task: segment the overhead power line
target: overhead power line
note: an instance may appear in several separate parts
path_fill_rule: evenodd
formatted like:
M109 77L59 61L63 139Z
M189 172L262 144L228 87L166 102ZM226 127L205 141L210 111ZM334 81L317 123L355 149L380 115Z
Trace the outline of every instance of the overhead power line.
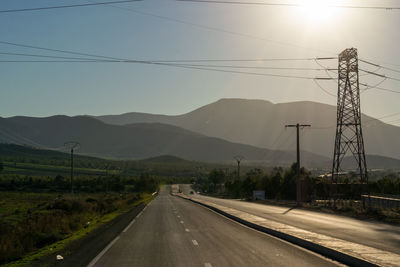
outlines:
M372 118L368 120L363 121L363 123L373 122L374 121L380 121L380 122L384 123L388 123L389 122L384 122L379 120L386 118L387 118L395 116L400 115L400 112L396 112L391 114L385 115L381 117L376 118ZM324 130L334 128L337 126L335 125L330 125L332 126L318 127L312 127L313 130ZM370 126L369 124L368 126Z
M375 89L376 88L387 80L388 79L384 78L383 79L374 85L370 85L362 83L359 83L360 86L364 86L366 88L363 88L361 93L365 93L363 92L367 91L371 89Z
M180 64L160 63L153 63L155 64L171 66L178 67L193 69L211 71L220 72L231 73L242 74L246 74L260 76L278 77L281 78L291 78L309 80L328 80L331 78L323 77L315 77L307 76L287 75L278 74L264 73L250 72L242 71L228 70L211 68L199 67L194 66L190 65Z
M163 20L181 24L216 32L220 32L225 34L237 36L245 38L267 42L285 46L289 46L298 48L306 50L311 50L329 54L335 54L334 52L316 48L304 46L292 43L280 41L258 36L252 35L247 33L239 32L228 29L221 28L202 24L195 23L193 22L175 18L142 11L126 7L117 6L111 5L104 5L108 8L113 8L134 13L139 14L144 16L148 16ZM94 3L96 1L88 1Z
M259 1L255 2L247 1L231 1L225 0L227 1L221 0L177 0L175 1L182 2L189 2L202 3L221 4L244 5L255 5L272 6L295 7L306 7L308 6L303 4L289 3L279 3L263 2ZM323 5L323 7L339 8L344 9L366 9L387 10L400 10L400 7L394 6L370 6L350 5Z
M370 88L366 90L373 89L384 91L395 93L400 94L400 91L398 91L391 89L384 88L377 86L372 86L372 87L366 84L362 83L360 83L360 85L368 87L370 87Z
M338 97L334 94L333 94L327 90L316 80L314 80L315 83L319 88L320 89L327 94L335 98Z
M91 60L0 60L0 63L102 63L113 62L111 61Z
M337 57L318 57L314 58L270 58L248 59L189 59L167 60L151 60L162 63L167 62L167 63L184 62L252 62L275 61L305 61L326 60L337 59ZM125 58L114 57L96 54L86 53L68 50L57 49L37 46L25 44L3 41L0 40L0 44L10 45L13 46L41 50L60 53L77 55L114 60L129 60Z
M391 68L384 66L383 66L379 64L368 61L361 59L358 60L360 61L370 65L383 69L384 69L395 72L400 73L400 70L394 69L395 68Z
M32 62L83 62L88 63L92 62L97 63L130 63L128 59L123 61L119 60L101 60L92 58L72 57L68 57L48 55L32 54L20 53L4 52L0 52L0 55L10 55L19 56L34 57L45 58L64 59L62 60L0 60L0 62L27 62L25 63ZM194 61L178 60L164 61L149 60L145 60L145 62L164 63L169 63L188 62L185 64L178 64L183 65L197 67L208 67L223 68L246 69L255 69L278 70L287 70L310 71L324 71L327 69L321 68L299 67L283 67L261 66L254 66L232 65L226 65L204 64L186 64Z
M359 68L359 70L369 74L377 76L383 78L392 80L396 81L400 81L400 79L398 78L391 77L386 75L370 71L362 69Z
M67 57L48 55L32 54L22 53L4 52L0 52L0 55L7 55L20 56L31 57L48 58L62 59L75 60L87 60L85 61L93 60L97 60L95 59L90 58L72 57Z
M187 65L199 67L208 67L225 68L244 69L258 69L277 70L289 70L308 71L324 71L327 69L319 68L297 67L281 67L261 66L253 66L233 65L224 65L204 64L187 64ZM338 69L333 69L336 70Z
M78 4L68 5L52 6L40 7L28 8L16 9L0 10L0 13L10 13L21 12L34 11L47 10L54 9L75 8L79 7L98 6L103 5L118 4L136 2L141 1L143 0L124 0L122 1L108 1L104 2L88 3Z
M93 54L88 53L84 53L66 50L56 49L43 47L30 45L3 41L0 40L0 44L4 44L13 46L27 48L41 50L60 53L77 55L84 56L94 57L99 58L109 59L118 60L124 60L126 59L106 56Z
M77 60L71 59L73 60L0 60L0 62L7 63L85 63L125 63L140 64L155 65L172 67L179 68L200 70L218 72L239 74L243 74L259 76L263 76L285 78L289 78L309 80L328 80L331 78L323 77L315 77L307 76L291 75L268 73L264 73L244 71L224 69L213 68L206 65L197 66L197 65L177 63L169 63L152 61L138 60L105 60L91 59Z
M168 61L162 60L157 60L157 62L253 62L274 61L305 61L326 60L337 59L337 57L318 57L314 58L269 58L249 59L198 59L178 60L166 60Z

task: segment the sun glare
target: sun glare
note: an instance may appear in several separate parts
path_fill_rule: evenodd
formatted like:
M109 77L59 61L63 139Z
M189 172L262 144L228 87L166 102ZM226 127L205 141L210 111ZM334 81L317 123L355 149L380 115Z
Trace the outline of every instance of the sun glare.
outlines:
M335 5L335 1L331 0L300 0L297 2L299 6L295 12L304 20L311 24L320 23L328 23L332 22L337 14L337 8L331 6Z

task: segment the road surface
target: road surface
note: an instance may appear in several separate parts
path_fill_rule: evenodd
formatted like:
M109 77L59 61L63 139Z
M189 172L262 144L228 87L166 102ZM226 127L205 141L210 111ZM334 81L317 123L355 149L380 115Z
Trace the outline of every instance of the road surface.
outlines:
M168 190L162 190L160 194L128 227L125 232L122 232L108 248L98 255L92 263L95 266L201 266L206 267L221 266L340 266L339 264L316 254L270 236L245 227L192 202L169 195Z
M202 199L217 204L245 212L274 221L317 233L341 239L395 253L400 254L400 227L398 226L372 221L364 221L338 215L324 213L298 209L253 203L238 200L214 198L200 195L195 192L193 196L188 193L192 190L189 185L180 185L182 192L192 197Z

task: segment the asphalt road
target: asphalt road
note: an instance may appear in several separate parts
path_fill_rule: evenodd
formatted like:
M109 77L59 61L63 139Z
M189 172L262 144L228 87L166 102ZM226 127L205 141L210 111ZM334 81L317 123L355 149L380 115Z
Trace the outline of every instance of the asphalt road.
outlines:
M195 193L189 196L212 202L216 204L246 212L255 215L271 220L300 228L306 230L317 233L380 249L400 254L400 227L398 226L372 221L359 220L343 216L312 211L300 209L295 209L254 203L237 200L214 198L200 195ZM190 185L180 185L182 192L189 195L191 190Z
M218 266L339 266L335 262L296 246L238 224L199 205L183 199L169 195L168 191L164 190L130 225L125 232L121 233L107 250L97 256L94 266L202 266L207 267Z

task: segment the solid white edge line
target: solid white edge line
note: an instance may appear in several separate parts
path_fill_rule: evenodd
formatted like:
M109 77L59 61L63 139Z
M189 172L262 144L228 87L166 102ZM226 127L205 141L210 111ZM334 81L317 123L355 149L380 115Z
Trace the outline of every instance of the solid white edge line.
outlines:
M245 225L228 217L213 210L198 203L192 202L195 204L223 218L241 226L248 229L256 232L260 234L265 235L276 240L284 243L290 246L296 247L296 248L311 254L319 258L329 262L333 263L338 266L347 266L333 259L329 258L311 250L305 248L290 242L280 238L264 232L255 229Z
M117 236L92 260L87 266L87 267L91 267L95 265L100 258L111 248L120 237L121 236ZM126 232L136 220L143 212L146 209L147 205L143 208L143 209L130 223L123 231L124 232Z
M95 265L100 258L113 246L120 237L121 236L118 236L112 240L96 257L87 265L87 267L91 267Z
M133 224L136 220L135 217L126 228L125 226L125 229L123 230L124 234Z

